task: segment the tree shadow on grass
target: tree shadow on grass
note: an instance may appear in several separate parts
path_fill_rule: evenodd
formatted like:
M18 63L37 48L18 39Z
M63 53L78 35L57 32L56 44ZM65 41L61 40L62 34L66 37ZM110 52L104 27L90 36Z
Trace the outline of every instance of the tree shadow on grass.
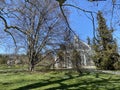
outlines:
M49 78L51 79L46 80L45 80L42 82L35 83L31 84L21 87L20 87L16 89L13 90L27 90L36 88L49 85L52 84L53 84L65 81L66 80L72 79L75 78L70 75L68 77L68 78L59 79L59 80L52 81L50 80L54 78L54 77Z
M42 82L35 83L27 85L26 86L20 87L16 89L13 90L28 90L38 88L49 85L55 84L59 84L59 86L53 87L51 87L45 90L52 90L63 89L67 90L65 89L73 89L71 88L75 89L74 88L78 90L78 89L81 90L101 90L102 87L103 89L104 90L120 90L120 85L116 87L116 86L113 85L115 84L111 83L113 82L117 82L120 81L120 79L113 79L110 81L113 81L111 82L109 82L110 80L108 79L93 80L88 79L82 80L76 83L72 84L68 85L70 84L64 84L63 82L67 80L74 79L76 79L81 77L83 76L77 76L67 75L67 78L63 78L56 80L52 81L50 80L55 78L56 77L52 77L49 79L45 80ZM112 85L112 88L107 87L110 85Z
M108 81L110 80L106 79L107 80L102 79L104 80L92 81L88 80L90 81L85 80L87 81L81 81L78 83L77 83L71 85L67 85L60 82L59 81L60 86L58 87L52 87L46 90L53 90L62 89L60 90L66 89L64 90L69 89L73 89L71 88L75 89L74 88L78 90L78 89L81 90L101 90L102 87L102 90L120 90L120 86L116 86L118 87L114 86L114 84ZM111 80L114 82L120 81L120 79L113 79L115 80ZM109 86L110 84L110 88Z

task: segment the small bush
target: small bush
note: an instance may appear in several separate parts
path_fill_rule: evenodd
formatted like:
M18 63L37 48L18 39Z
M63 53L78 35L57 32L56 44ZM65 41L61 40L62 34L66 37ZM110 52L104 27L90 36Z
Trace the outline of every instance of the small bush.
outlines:
M6 64L6 60L2 59L0 59L0 64Z
M119 61L114 64L114 68L117 70L120 70L120 62Z
M0 55L0 64L6 64L7 62L7 58L9 57Z

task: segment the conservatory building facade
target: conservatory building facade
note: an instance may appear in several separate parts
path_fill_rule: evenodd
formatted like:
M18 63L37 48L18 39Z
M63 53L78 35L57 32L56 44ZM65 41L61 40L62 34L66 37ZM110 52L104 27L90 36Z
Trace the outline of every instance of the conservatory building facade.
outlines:
M74 38L73 45L75 49L79 52L80 58L80 62L77 62L81 64L81 66L94 66L94 64L90 56L92 55L92 50L90 46L91 45L89 45L86 43L82 41L76 36ZM56 62L54 66L56 68L73 68L72 59L71 61L72 55L72 50L74 49L70 48L72 49L67 49L65 53L64 51L64 60L60 60L58 56L55 56L55 60Z

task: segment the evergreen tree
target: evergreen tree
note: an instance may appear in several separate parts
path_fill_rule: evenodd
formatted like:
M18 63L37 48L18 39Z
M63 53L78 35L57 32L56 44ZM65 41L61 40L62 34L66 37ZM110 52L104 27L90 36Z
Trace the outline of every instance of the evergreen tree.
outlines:
M116 42L113 38L113 34L112 36L113 30L111 30L107 27L106 22L106 21L103 16L101 12L99 11L97 15L98 25L97 32L97 36L96 38L97 40L94 39L93 46L95 53L95 55L93 57L95 64L98 68L107 70L111 70L115 69L114 65L117 61L118 63L118 58L119 56L117 52L117 47Z

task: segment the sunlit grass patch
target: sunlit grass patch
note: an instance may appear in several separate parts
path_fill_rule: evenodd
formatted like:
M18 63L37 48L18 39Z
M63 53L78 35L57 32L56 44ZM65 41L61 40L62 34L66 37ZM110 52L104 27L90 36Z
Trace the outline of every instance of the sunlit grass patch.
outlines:
M83 75L79 75L79 74L75 72L61 71L52 71L48 72L32 72L34 73L28 72L20 72L14 73L16 72L4 73L0 73L0 90L42 90L49 89L47 90L66 89L64 90L68 89L75 90L73 89L82 90L119 90L120 88L120 80L119 76L115 75L107 74L98 73L99 75L99 77L96 77L96 73L89 73L91 74L84 73Z

